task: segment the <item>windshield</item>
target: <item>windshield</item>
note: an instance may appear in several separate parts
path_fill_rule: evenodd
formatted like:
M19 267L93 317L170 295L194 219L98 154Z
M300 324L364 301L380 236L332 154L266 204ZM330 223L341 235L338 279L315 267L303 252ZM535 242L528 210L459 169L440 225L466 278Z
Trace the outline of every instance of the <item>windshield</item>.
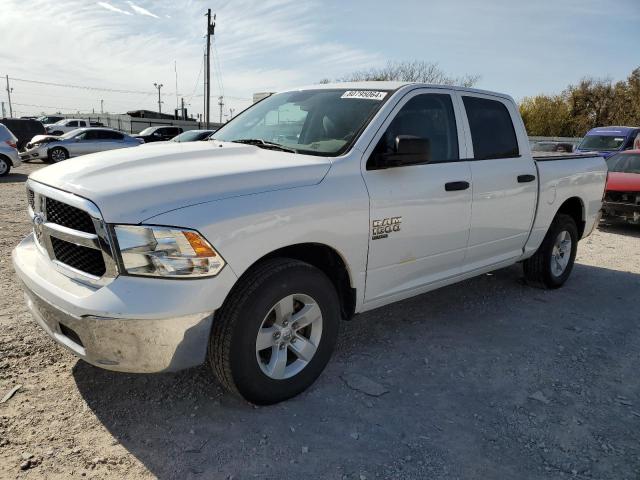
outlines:
M640 154L630 154L622 153L610 157L607 161L608 170L611 172L619 172L640 174Z
M211 131L191 130L193 131L188 131L178 135L172 138L171 141L176 142L185 142L198 141L203 139L209 136L213 132Z
M211 136L212 140L233 141L259 140L254 145L268 147L276 144L296 152L318 155L331 156L338 155L346 151L389 95L388 91L332 89L288 92L274 95L263 100L242 113Z
M60 120L54 123L54 125L63 125L66 121L66 119L61 119L63 120Z
M579 149L584 150L607 151L612 151L619 150L622 146L626 138L622 136L589 135L584 138L579 147Z
M141 131L138 135L142 135L144 136L152 134L158 127L147 127L147 128Z

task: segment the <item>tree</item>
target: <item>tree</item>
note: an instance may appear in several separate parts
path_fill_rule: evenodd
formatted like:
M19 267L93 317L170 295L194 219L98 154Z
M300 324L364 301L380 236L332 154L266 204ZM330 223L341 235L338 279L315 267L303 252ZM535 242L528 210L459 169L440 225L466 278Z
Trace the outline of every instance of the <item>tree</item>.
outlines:
M583 78L577 85L569 85L560 95L540 95L523 99L520 105L520 110L529 135L552 136L582 136L589 130L596 127L610 125L621 125L636 126L640 125L640 68L636 68L627 79L615 83L610 79Z
M475 85L480 77L477 75L467 75L460 77L454 77L447 75L444 71L440 69L437 63L416 60L414 61L403 61L389 62L383 67L374 67L369 69L356 71L349 75L338 80L342 82L357 81L395 81L414 82L444 85L458 85L468 87Z
M539 96L524 98L520 105L520 112L527 129L528 135L541 136L571 136L571 132L569 123L570 117L570 112L565 98L561 95L552 96L538 95Z

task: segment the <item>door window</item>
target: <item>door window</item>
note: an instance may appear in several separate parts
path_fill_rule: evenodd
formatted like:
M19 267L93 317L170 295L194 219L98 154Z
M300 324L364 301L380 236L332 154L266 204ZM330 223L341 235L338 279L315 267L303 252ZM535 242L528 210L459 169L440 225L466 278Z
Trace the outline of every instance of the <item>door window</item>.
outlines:
M429 142L431 163L439 163L459 160L459 156L457 130L454 109L450 95L446 94L422 94L412 98L403 106L378 142L367 166L372 166L373 159L382 154L395 153L396 139L399 136L409 136L423 138Z
M475 160L507 158L519 156L519 150L515 131L511 117L506 107L502 102L478 97L462 96L471 132Z
M72 127L77 127L78 125L78 121L72 121L68 123L67 126Z

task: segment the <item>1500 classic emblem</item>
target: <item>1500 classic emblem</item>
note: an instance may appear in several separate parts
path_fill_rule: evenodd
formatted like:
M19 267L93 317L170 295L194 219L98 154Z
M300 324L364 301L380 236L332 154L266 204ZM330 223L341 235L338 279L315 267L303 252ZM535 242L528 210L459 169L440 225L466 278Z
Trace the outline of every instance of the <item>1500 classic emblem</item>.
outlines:
M372 240L387 238L392 232L396 232L400 231L401 222L403 217L399 216L397 217L391 217L372 221Z

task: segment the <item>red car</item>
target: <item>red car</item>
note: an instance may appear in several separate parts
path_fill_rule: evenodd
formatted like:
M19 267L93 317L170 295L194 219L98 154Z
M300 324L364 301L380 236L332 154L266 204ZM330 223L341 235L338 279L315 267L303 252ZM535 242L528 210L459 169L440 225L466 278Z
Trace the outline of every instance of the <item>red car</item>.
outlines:
M607 161L609 171L603 208L603 212L606 216L622 218L636 224L640 224L640 150L628 150L610 157Z

